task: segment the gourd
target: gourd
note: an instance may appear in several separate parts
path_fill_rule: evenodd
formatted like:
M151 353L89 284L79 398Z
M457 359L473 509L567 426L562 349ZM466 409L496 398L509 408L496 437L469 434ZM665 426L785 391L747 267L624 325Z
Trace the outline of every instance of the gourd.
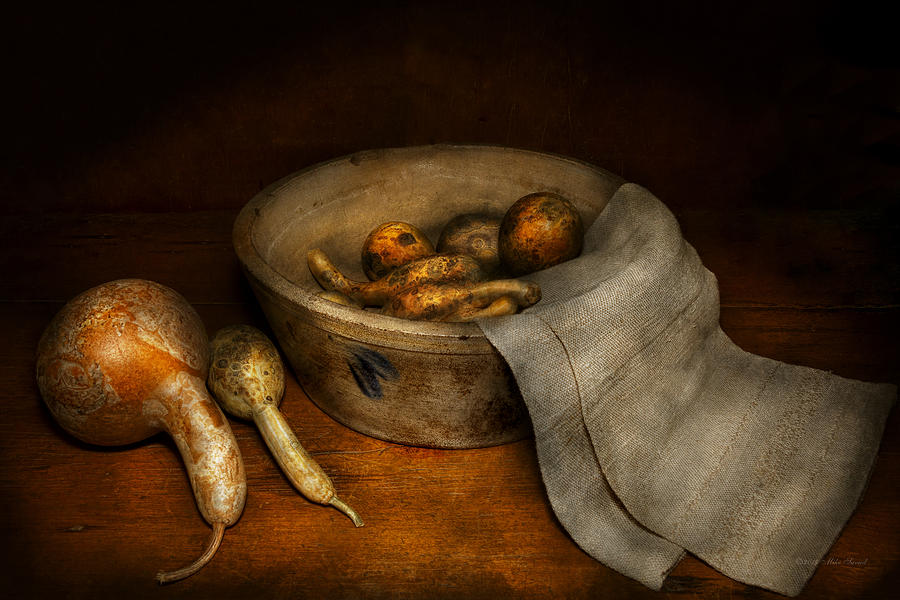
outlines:
M373 282L356 282L345 276L320 249L308 252L309 269L328 295L337 299L344 297L362 304L382 307L382 314L409 319L439 321L467 321L483 317L513 314L520 308L530 306L541 299L540 287L531 282L509 279L485 281L484 272L477 260L467 255L435 255L417 260L397 268L384 277Z
M172 436L184 462L200 513L214 530L204 554L186 568L157 574L160 584L189 577L209 562L223 540L225 528L234 524L242 513L246 496L246 478L241 454L225 416L207 392L208 350L205 329L198 315L182 296L161 284L139 279L125 279L106 283L81 293L64 306L49 323L38 345L36 373L39 390L52 415L66 431L85 442L107 446L131 444L163 431Z
M435 254L435 249L431 242L423 232L410 223L399 221L392 221L381 224L369 233L363 244L361 255L361 260L364 272L371 281L381 278L395 268L417 259Z
M346 277L332 262L322 250L315 249L308 252L308 266L314 277L326 291L337 291L353 300L368 306L382 306L399 291L424 284L442 282L474 283L485 280L485 274L477 260L470 256L455 254L438 254L415 260L396 268L381 278L370 282L357 282Z
M556 194L548 192L537 192L518 199L507 211L502 220L499 233L498 247L500 260L503 266L512 275L519 276L547 268L578 256L582 250L584 233L580 214L570 201Z
M400 292L392 297L381 310L383 314L408 319L453 322L468 321L480 318L513 314L520 308L528 307L540 300L541 294L540 287L535 283L513 279L508 279L474 283L433 283L416 286Z
M308 499L320 504L333 506L350 517L356 527L360 527L364 524L357 512L336 496L333 482L298 441L278 408L284 395L285 385L284 369L276 348L262 332L248 325L232 325L219 330L210 343L210 370L207 385L224 410L235 417L251 420L256 424L272 454L292 485Z
M465 254L476 258L488 275L496 275L500 270L500 262L498 249L501 218L479 213L468 213L456 216L446 223L441 232L436 248L438 253L450 253Z

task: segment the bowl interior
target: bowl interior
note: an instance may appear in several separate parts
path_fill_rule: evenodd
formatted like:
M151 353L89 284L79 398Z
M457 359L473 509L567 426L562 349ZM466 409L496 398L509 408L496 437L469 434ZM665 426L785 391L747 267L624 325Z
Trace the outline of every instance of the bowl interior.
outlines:
M311 295L321 290L307 268L306 254L311 249L320 248L351 278L365 280L360 258L362 244L370 231L383 222L397 220L409 222L422 229L435 244L443 225L459 213L480 212L502 216L510 205L523 195L538 191L550 191L568 197L578 208L587 228L594 220L623 180L603 170L568 158L506 148L471 146L429 146L363 152L319 165L288 177L260 193L251 204L256 214L250 234L254 248L264 263L301 290Z

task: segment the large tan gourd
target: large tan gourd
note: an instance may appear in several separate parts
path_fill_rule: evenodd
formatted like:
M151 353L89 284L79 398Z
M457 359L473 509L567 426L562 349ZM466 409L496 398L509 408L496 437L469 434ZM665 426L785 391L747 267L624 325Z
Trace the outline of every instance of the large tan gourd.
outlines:
M64 306L47 327L39 343L36 372L39 389L53 416L66 431L88 443L107 446L131 444L163 431L171 435L181 453L199 509L205 520L213 526L213 534L205 553L188 567L156 576L161 583L182 579L200 570L212 557L223 539L224 529L236 522L242 513L246 495L246 479L240 451L225 416L207 392L205 384L208 370L207 336L200 318L187 301L174 290L153 282L137 279L126 279L106 283L82 293Z

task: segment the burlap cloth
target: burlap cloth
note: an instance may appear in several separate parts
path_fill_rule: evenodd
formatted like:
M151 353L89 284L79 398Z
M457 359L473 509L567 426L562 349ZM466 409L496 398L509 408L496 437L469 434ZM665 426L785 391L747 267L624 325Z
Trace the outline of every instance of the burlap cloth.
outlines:
M778 362L742 351L720 330L717 281L683 237L674 217L659 200L638 185L623 184L586 235L582 256L528 277L543 287L542 302L518 315L480 320L479 325L508 363L518 383L533 422L541 472L553 510L574 541L600 562L656 590L687 550L731 578L788 595L798 595L860 501L871 472L887 416L896 397L896 386L852 381L818 370Z

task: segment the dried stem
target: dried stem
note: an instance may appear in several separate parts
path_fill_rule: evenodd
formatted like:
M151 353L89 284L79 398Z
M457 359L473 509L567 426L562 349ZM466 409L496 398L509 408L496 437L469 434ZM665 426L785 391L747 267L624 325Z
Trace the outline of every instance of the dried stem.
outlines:
M160 572L155 576L159 584L166 584L184 579L196 573L210 561L218 549L224 537L225 523L213 523L213 531L207 547L203 554L193 563L187 566L177 570L168 572Z
M364 524L358 513L351 507L345 503L336 496L333 496L329 502L329 504L333 506L346 515L351 519L356 527L362 527Z

